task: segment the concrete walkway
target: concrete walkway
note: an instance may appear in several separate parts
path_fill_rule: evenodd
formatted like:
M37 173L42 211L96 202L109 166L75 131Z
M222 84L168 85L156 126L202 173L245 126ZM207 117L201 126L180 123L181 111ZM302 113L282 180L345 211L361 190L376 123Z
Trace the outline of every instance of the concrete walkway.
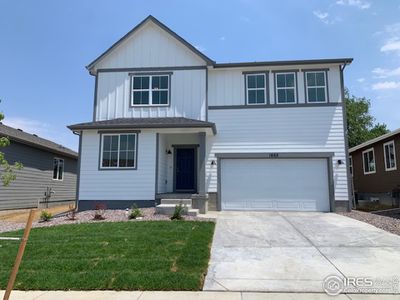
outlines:
M203 290L214 291L285 292L324 292L323 285L325 277L332 275L342 278L357 277L373 278L373 287L383 288L380 293L398 293L400 273L400 237L359 221L332 213L266 212L221 212L218 216L211 254L211 259Z
M396 295L342 295L331 297L325 294L311 293L300 294L296 293L263 293L229 292L157 292L147 291L143 292L137 291L131 291L127 292L123 291L38 291L30 291L26 292L20 291L13 291L11 295L10 300L73 300L259 300L263 299L272 300L324 300L328 299L343 300L393 300L400 298ZM0 291L0 297L3 297L4 291Z

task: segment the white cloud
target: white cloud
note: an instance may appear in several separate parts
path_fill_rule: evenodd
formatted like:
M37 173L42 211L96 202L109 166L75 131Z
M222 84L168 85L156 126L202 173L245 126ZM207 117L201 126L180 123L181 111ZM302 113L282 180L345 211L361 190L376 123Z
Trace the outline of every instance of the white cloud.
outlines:
M379 68L380 67L373 69L372 72L373 73L377 76L374 77L379 78L385 78L393 76L400 76L400 67L393 69L387 69Z
M46 123L35 120L28 119L24 118L14 117L6 117L3 122L5 124L9 126L14 128L21 129L27 133L36 134L40 136L45 136L49 133L50 125Z
M226 39L226 37L224 36L222 36L218 39L221 41L225 41Z
M368 1L356 0L340 0L336 1L336 4L346 6L353 6L363 10L368 9L371 7L371 3L367 2Z
M400 55L400 38L396 37L394 38L392 38L386 41L386 43L381 47L380 51L383 52L398 52Z
M320 11L318 10L314 11L313 10L313 14L318 18L322 20L326 19L329 15L329 13Z
M361 83L365 82L365 78L359 78L356 80L360 83Z
M195 45L194 47L201 52L205 51L207 49L203 47L204 46L199 45Z
M341 21L343 20L339 17L331 18L328 12L323 12L318 10L314 10L316 11L313 11L314 16L316 16L319 20L325 24L333 24L337 22Z
M19 117L7 117L3 121L4 124L14 128L20 129L27 133L35 134L41 137L63 145L72 149L77 149L76 144L77 138L67 129L63 126L59 126L58 128L47 123L32 119L25 118Z
M400 81L397 82L393 81L386 81L384 82L379 82L372 85L372 89L375 90L381 90L396 89L400 88Z

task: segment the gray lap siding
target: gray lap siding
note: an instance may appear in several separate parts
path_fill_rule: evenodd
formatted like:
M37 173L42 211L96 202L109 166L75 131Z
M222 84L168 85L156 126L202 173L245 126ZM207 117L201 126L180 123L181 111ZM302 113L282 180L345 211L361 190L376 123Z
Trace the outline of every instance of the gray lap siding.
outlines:
M77 160L35 148L16 142L11 141L10 146L1 149L9 163L12 164L17 161L23 164L23 169L15 171L17 178L8 187L0 186L0 210L7 209L28 208L37 206L39 200L43 201L45 191L47 187L51 187L54 192L50 200L51 204L73 201L75 200L76 184ZM53 160L55 157L64 159L64 177L62 181L53 180Z

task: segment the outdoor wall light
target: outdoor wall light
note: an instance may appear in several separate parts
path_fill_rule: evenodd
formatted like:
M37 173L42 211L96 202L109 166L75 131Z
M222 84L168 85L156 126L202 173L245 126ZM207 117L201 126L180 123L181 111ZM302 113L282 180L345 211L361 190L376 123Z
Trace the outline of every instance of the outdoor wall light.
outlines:
M216 164L215 160L212 160L211 163L211 165L216 165Z
M172 154L171 150L169 148L167 151L166 149L166 154L170 155L171 154Z
M337 161L339 165L342 165L343 164L343 160L340 159Z

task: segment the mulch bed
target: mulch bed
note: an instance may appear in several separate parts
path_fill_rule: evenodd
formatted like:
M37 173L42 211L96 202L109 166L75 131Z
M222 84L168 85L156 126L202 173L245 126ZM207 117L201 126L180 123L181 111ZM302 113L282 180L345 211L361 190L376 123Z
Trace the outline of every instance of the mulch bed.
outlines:
M155 214L155 208L142 208L141 211L143 215L143 219L133 220L128 220L128 212L125 210L105 210L103 215L105 219L103 220L94 220L95 210L90 210L76 213L76 219L72 220L68 219L65 215L56 217L47 222L34 222L32 227L46 227L67 224L95 223L100 222L125 222L156 221L166 221L170 220L170 217L165 215ZM25 228L25 223L19 223L0 221L0 232L14 231L17 230ZM214 219L210 219L206 218L189 216L184 216L184 220L193 221L214 221Z
M361 221L368 223L376 227L395 234L400 235L400 224L399 211L394 210L385 212L384 211L383 215L381 211L379 215L377 214L354 210L350 212L339 213L339 214Z

